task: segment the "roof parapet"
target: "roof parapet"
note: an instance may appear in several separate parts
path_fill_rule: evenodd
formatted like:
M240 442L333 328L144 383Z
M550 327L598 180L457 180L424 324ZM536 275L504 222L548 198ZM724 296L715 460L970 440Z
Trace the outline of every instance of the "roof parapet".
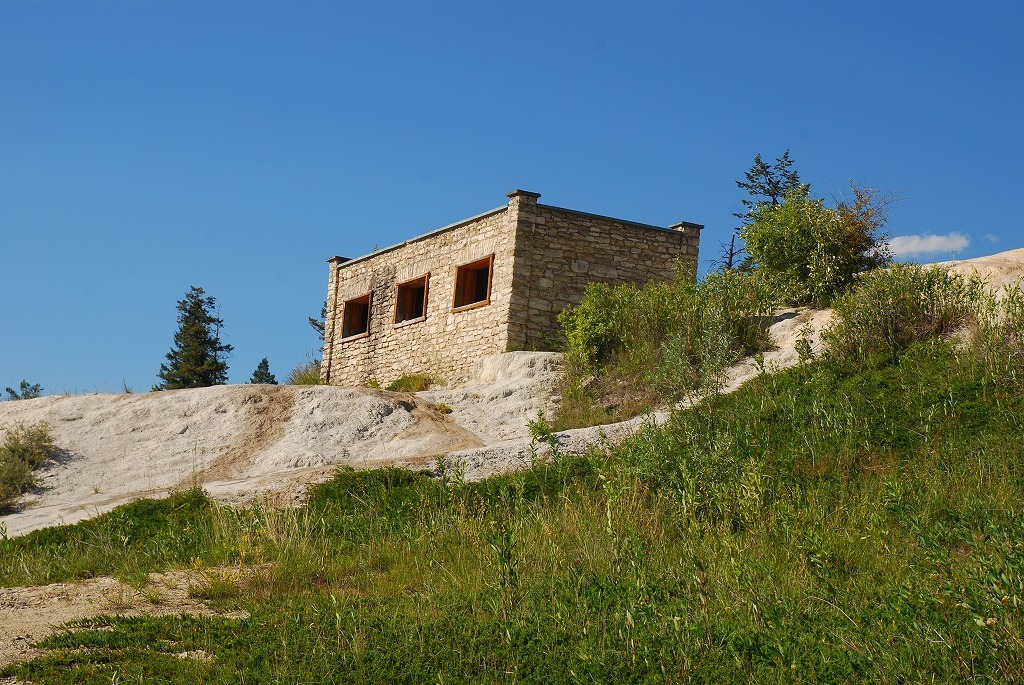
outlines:
M695 236L699 237L701 231L704 227L704 225L686 221L682 221L671 225L667 229L680 232L688 236Z
M519 198L521 202L532 204L536 204L537 199L541 197L540 193L519 189L515 189L505 195L511 199Z

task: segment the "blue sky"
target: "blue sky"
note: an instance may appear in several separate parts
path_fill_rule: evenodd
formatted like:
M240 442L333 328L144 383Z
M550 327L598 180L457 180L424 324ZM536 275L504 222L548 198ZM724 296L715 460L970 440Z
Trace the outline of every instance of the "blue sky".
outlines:
M544 203L661 225L686 220L705 224L701 261L713 258L733 227L743 194L735 185L757 152L771 159L789 150L802 177L818 196L841 192L852 178L901 196L887 228L920 261L982 255L1024 246L1020 203L1024 161L1024 2L558 2L343 2L6 0L0 7L0 389L27 379L54 393L148 391L173 340L177 302L193 284L217 298L233 352L230 382L245 382L263 356L280 379L319 343L305 318L318 312L326 291L326 258L337 254L354 257L503 204L513 187L540 192Z

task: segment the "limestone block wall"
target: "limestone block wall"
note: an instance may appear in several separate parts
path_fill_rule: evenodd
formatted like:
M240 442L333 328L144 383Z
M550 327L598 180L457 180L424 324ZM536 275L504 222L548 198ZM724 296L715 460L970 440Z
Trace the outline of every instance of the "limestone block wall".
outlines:
M335 385L358 385L376 381L384 385L408 372L430 372L446 378L467 374L480 356L507 351L507 326L512 280L516 221L512 204L359 259L343 262L331 260L330 268L324 354L320 379ZM457 266L493 255L489 303L457 311L452 310ZM396 285L429 273L424 319L395 324ZM371 293L369 335L342 338L343 303Z
M519 214L515 269L516 279L510 315L509 344L511 349L548 349L558 330L557 315L564 309L581 301L587 284L596 281L614 284L641 284L654 280L671 281L679 267L695 274L699 249L700 225L683 222L667 229L538 204L530 204L523 202Z

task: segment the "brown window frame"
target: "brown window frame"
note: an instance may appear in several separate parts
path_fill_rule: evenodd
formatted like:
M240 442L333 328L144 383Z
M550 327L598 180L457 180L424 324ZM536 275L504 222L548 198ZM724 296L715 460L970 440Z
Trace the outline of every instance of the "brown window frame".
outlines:
M494 253L486 257L461 264L455 267L452 311L457 312L488 305L491 300L493 273ZM464 273L481 271L483 267L487 269L486 295L483 299L460 303L460 292L465 295L466 283L460 283L460 276ZM473 285L478 287L478 283Z
M395 307L393 321L394 327L399 327L423 321L426 317L429 293L429 286L430 272L397 284L395 288ZM420 315L399 320L399 314L402 307L402 290L410 285L422 282L422 288L423 294Z
M356 297L343 301L342 318L342 331L341 341L348 341L368 337L370 333L370 329L372 310L372 291ZM350 306L358 305L365 308L365 323L358 332L348 333L349 325L349 316Z

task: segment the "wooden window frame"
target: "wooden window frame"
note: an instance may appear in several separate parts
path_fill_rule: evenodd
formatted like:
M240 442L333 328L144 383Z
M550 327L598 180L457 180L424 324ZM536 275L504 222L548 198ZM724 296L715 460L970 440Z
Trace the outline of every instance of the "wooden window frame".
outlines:
M396 328L424 321L426 319L429 293L429 289L430 271L424 274L407 280L397 284L395 288L395 307L393 319L393 324ZM422 312L419 316L401 320L398 319L399 311L401 304L401 292L402 288L418 282L423 282L423 297Z
M345 300L343 303L341 322L341 341L344 342L368 337L370 333L372 311L373 293L371 291L359 296ZM347 322L349 307L354 304L364 305L366 309L366 316L365 329L358 332L346 335ZM365 300L365 306L362 301Z
M489 305L491 301L493 275L494 253L490 255L482 258L469 261L455 267L455 275L453 289L452 312L459 312L484 306ZM480 266L486 263L487 273L488 271L487 280L486 297L484 299L460 305L458 303L460 273L464 270L480 271Z

